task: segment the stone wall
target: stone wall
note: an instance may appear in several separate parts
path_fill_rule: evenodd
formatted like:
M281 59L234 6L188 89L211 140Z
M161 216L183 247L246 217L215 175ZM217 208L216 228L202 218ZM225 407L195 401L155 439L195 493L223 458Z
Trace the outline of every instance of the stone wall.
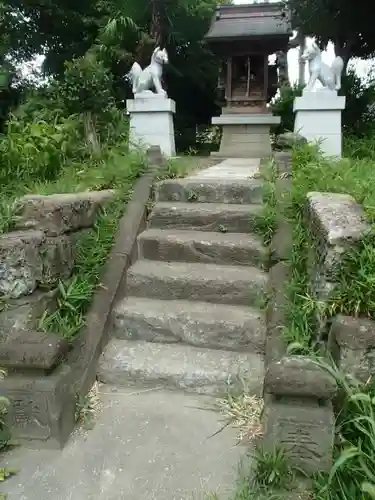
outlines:
M271 450L278 446L285 449L292 464L310 475L318 471L327 471L331 468L335 427L334 405L338 387L332 377L307 356L297 356L289 355L281 332L287 324L285 313L288 296L287 285L291 271L290 260L292 245L292 230L284 215L291 182L292 161L290 153L282 152L275 155L277 171L276 187L277 213L276 229L270 247L270 285L267 315L266 370L264 389L265 410L263 415L264 447ZM305 210L305 220L311 242L308 259L308 271L310 279L310 290L318 304L316 315L316 338L311 340L322 347L321 354L332 356L338 367L348 376L364 381L375 373L375 322L368 319L343 316L329 317L323 311L329 297L337 286L337 270L348 252L371 230L362 208L351 196L345 194L312 192L307 195Z
M349 251L365 236L370 232L371 226L367 221L362 207L350 195L331 193L309 193L306 202L306 221L313 243L309 260L311 288L317 299L324 305L329 296L334 292L337 285L336 278L338 268ZM375 373L375 323L368 319L338 315L334 318L326 317L319 318L321 339L338 366L346 376L365 381Z
M57 364L68 348L67 343L52 334L44 334L40 332L39 321L44 313L53 311L56 306L56 284L59 279L64 280L70 276L74 265L75 243L81 233L93 227L99 208L114 198L115 191L104 191L67 194L56 194L48 196L34 195L22 197L18 202L14 219L14 230L0 236L0 366L4 368L49 370Z

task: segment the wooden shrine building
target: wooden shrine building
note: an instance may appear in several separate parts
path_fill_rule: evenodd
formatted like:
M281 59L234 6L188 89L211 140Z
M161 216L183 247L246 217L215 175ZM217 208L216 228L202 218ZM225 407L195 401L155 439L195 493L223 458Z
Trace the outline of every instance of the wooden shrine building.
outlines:
M285 75L286 59L289 39L292 34L289 16L282 3L273 3L264 2L248 5L222 5L217 7L209 30L205 38L212 51L219 56L222 62L219 79L219 88L224 89L225 101L221 117L213 117L213 124L223 125L223 137L219 155L224 156L264 157L270 154L269 130L271 125L279 122L280 118L272 116L267 104L276 93L281 75ZM277 54L278 65L269 65L269 57L273 54Z

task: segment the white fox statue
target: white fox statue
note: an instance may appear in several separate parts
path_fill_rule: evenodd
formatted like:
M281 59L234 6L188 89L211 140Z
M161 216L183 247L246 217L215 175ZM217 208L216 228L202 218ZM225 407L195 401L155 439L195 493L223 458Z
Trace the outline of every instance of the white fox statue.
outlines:
M331 66L328 65L322 61L321 51L314 41L311 46L307 47L301 57L302 61L308 61L309 65L309 71L310 77L307 85L304 91L311 92L317 80L321 83L324 88L337 91L341 89L341 77L344 66L344 60L338 55L334 60Z
M132 91L135 97L138 94L154 94L153 89L155 90L156 94L166 96L166 93L162 86L161 79L164 65L168 63L168 55L166 49L160 49L160 47L156 47L152 55L150 64L143 71L141 67L136 61L133 65L129 73L129 77L132 84Z

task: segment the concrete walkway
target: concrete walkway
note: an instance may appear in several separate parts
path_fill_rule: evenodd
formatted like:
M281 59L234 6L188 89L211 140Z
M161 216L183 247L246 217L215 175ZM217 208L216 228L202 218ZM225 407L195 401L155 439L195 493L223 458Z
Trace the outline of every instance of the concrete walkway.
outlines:
M188 177L188 179L203 179L232 180L244 180L252 178L259 171L260 159L253 159L231 158L223 161L215 165L200 171Z
M234 487L239 463L246 451L245 447L236 445L236 430L228 428L213 437L209 438L223 426L224 421L220 414L209 410L197 409L212 406L212 398L158 390L145 391L136 393L122 389L111 392L109 386L104 385L100 394L103 406L93 430L77 432L62 451L17 449L6 454L1 466L19 469L19 473L2 484L0 490L9 493L8 500L194 500L206 500L208 493L217 493L219 500L229 500Z

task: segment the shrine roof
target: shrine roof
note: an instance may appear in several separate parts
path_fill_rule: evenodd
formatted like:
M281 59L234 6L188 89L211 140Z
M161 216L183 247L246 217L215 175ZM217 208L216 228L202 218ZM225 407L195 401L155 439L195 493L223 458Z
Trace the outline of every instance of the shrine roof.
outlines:
M242 39L247 39L274 36L281 36L288 37L292 35L291 23L289 13L284 10L284 4L280 2L275 3L263 2L249 5L224 5L218 6L212 20L210 29L205 37L208 42Z

